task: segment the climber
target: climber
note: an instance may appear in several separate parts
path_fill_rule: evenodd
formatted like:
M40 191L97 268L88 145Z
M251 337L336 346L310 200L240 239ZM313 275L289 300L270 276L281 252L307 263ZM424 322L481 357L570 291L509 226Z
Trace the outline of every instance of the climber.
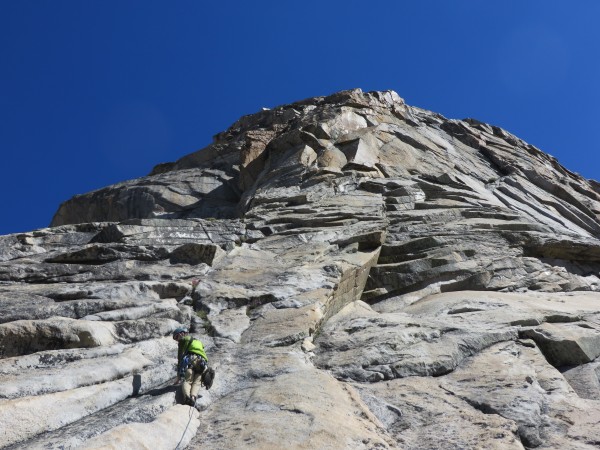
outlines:
M177 377L175 384L179 384L183 380L182 389L185 403L195 406L198 393L201 385L204 385L208 390L212 386L212 382L214 375L214 370L208 367L208 360L202 342L189 335L184 328L177 328L173 333L173 339L178 342L178 354Z

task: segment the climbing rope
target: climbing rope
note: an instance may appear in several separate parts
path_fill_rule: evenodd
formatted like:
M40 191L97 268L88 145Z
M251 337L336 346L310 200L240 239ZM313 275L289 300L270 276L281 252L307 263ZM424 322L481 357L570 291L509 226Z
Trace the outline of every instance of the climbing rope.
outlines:
M193 409L195 409L195 405L193 406L191 406L189 410L189 419L181 438L176 447L175 450L179 450L179 447L184 438L188 428L193 416Z

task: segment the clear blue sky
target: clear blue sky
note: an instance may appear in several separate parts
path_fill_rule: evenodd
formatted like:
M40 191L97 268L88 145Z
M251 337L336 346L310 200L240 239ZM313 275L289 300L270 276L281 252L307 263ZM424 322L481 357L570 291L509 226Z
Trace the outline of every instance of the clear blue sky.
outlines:
M379 1L332 0L272 1L36 0L0 0L0 168L0 234L25 231L47 226L60 203L74 195L147 174L156 163L172 161L209 144L213 135L226 128L240 116L268 107L356 87L366 90L395 90L410 104L432 110L451 118L473 117L502 127L558 158L564 166L589 178L600 179L598 133L600 121L600 1L518 0L486 1L479 0Z

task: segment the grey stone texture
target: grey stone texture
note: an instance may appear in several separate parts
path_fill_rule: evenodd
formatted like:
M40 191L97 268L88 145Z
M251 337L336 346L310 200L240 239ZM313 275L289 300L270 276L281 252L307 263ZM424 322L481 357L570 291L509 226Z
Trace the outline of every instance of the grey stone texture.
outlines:
M393 91L364 93L358 89L305 100L242 117L207 147L171 163L159 164L149 175L75 197L61 204L49 228L0 237L0 448L70 448L359 449L597 449L600 445L600 184L564 169L555 159L500 128L471 119L455 120L407 104ZM176 347L169 334L182 325L203 341L217 376L211 391L203 390L195 408L182 405L174 380Z

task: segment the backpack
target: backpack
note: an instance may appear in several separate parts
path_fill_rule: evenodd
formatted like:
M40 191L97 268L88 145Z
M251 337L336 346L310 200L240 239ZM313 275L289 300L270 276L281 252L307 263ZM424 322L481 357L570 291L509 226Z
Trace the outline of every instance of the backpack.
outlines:
M207 390L210 389L213 383L215 372L213 368L208 367L202 374L201 377L201 381Z

